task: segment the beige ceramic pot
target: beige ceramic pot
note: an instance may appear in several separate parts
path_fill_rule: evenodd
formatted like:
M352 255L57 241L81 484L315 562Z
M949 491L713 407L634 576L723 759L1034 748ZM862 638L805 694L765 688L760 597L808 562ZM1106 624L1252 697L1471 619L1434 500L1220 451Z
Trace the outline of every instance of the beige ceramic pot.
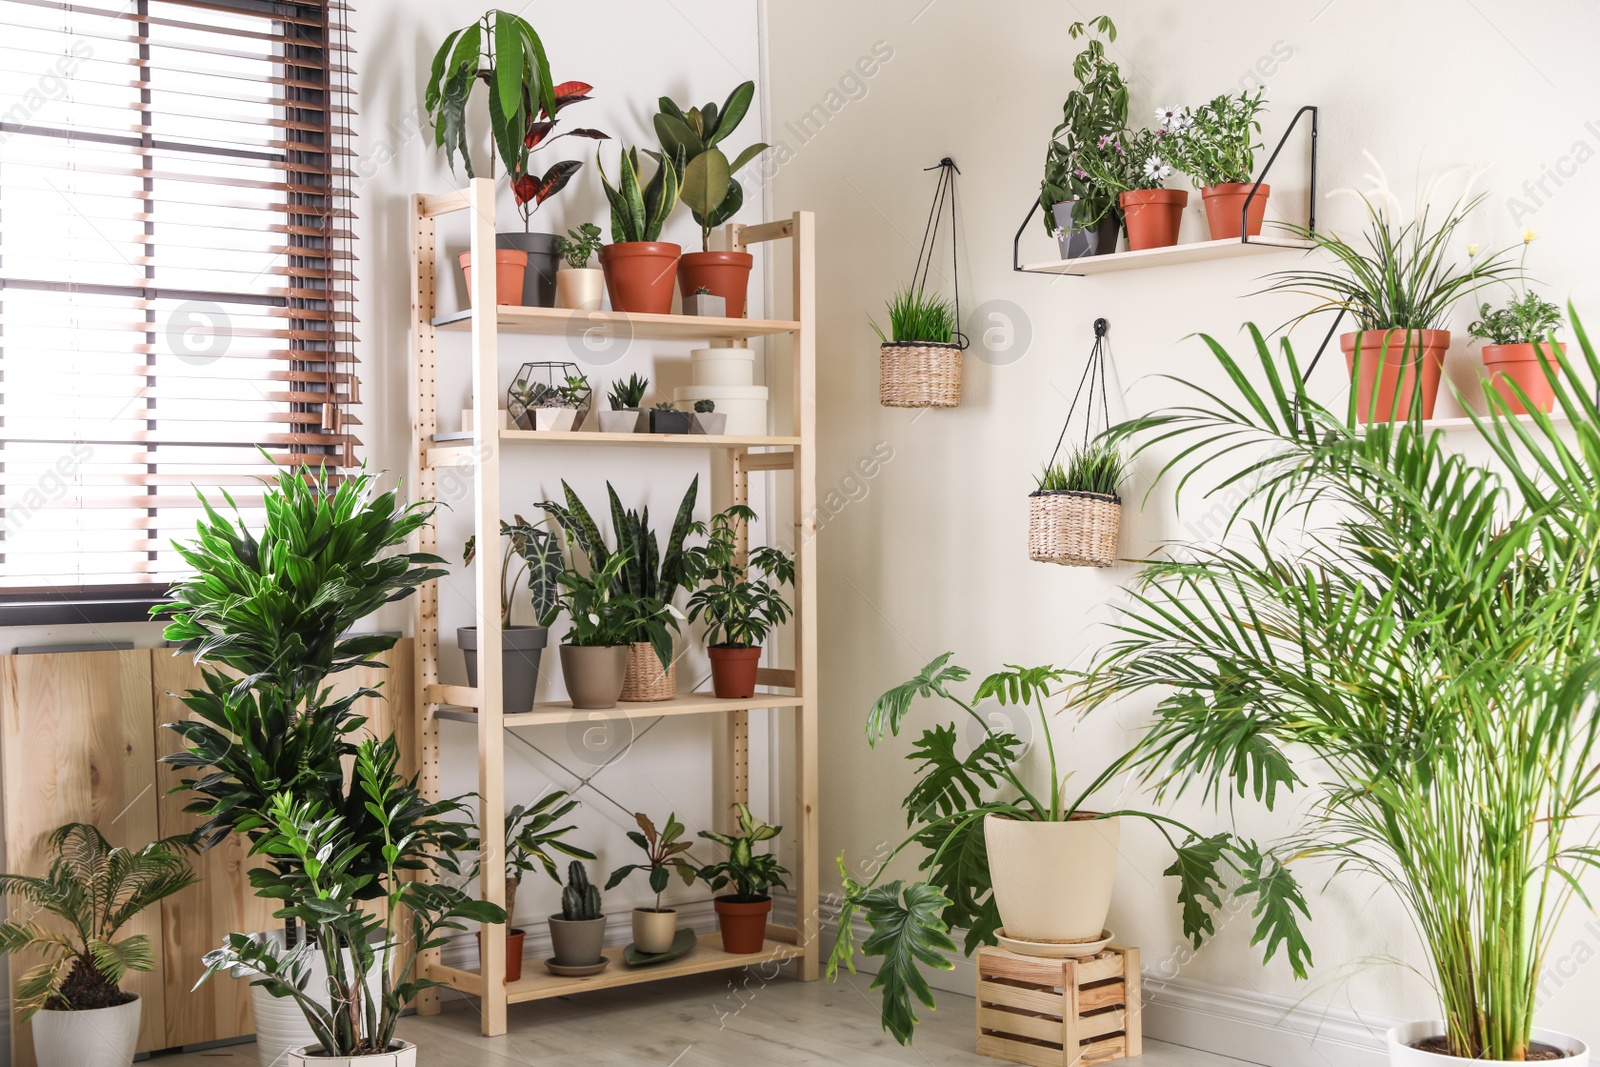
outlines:
M632 913L632 924L633 944L641 952L653 954L664 953L671 949L676 933L677 912L672 909L655 910L647 908L635 908Z
M1067 822L1023 821L988 815L984 824L993 891L1006 935L1023 940L1062 943L1100 940L1113 894L1120 830L1120 818L1099 819L1080 817Z

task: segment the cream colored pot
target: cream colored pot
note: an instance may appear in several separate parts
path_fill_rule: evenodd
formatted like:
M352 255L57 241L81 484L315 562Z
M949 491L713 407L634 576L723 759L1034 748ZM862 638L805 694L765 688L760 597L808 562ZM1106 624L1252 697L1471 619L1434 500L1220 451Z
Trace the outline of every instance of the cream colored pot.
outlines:
M563 309L584 310L600 310L605 287L603 270L595 268L571 268L564 266L556 273L556 306Z
M126 1067L134 1058L141 1018L142 1000L136 998L116 1007L73 1011L40 1010L32 1019L32 1032L37 1067Z
M646 908L635 908L632 913L632 930L634 946L642 953L658 954L671 950L676 933L677 912L672 909L654 910Z
M287 1067L417 1067L417 1047L409 1042L397 1041L391 1050L378 1054L350 1057L328 1057L321 1054L321 1045L312 1045L302 1049L290 1051L287 1055Z
M992 886L1006 935L1023 940L1064 943L1100 940L1113 894L1121 818L1075 820L1067 822L1022 821L989 814L984 823Z

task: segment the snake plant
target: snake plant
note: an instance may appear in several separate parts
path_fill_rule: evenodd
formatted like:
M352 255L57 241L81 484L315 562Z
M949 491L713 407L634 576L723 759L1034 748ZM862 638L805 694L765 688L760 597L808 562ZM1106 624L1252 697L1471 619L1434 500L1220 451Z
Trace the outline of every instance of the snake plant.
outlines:
M612 241L616 243L655 241L659 239L664 223L676 206L680 193L679 175L683 167L681 152L675 161L664 160L659 163L655 174L647 183L643 183L638 148L623 148L619 159L618 178L615 186L606 174L603 161L597 158L597 165L610 206Z

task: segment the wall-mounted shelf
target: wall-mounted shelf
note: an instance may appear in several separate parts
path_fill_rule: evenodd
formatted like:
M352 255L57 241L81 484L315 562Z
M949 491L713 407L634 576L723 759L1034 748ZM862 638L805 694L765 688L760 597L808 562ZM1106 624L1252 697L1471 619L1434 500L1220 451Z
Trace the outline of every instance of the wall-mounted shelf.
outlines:
M1421 420L1421 425L1424 430L1456 431L1473 429L1475 424L1470 416L1456 416ZM1547 416L1554 425L1570 425L1571 420L1563 413L1555 412ZM1515 415L1510 418L1526 425L1532 425L1534 420L1532 415ZM1481 418L1488 420L1490 416L1485 415ZM1361 430L1365 431L1367 427L1362 425Z
M605 336L616 335L647 339L676 340L739 340L798 332L801 323L792 321L719 318L682 315L631 313L501 305L496 307L496 326L499 333L582 336L598 332ZM471 309L434 317L430 323L436 330L470 330L474 314Z

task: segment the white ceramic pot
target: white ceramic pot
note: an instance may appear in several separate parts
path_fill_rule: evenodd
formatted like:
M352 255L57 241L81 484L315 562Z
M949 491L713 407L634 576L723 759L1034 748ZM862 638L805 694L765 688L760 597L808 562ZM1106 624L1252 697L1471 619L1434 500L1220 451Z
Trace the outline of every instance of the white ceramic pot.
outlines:
M763 386L697 386L674 388L674 402L680 409L691 410L695 401L710 400L715 403L715 411L728 417L724 433L736 436L765 436L768 432L768 389Z
M727 347L691 350L691 383L697 387L720 387L729 386L737 388L754 386L754 354L751 349L740 347Z
M564 266L556 274L556 307L566 309L589 310L600 310L605 288L603 271L597 268L571 268Z
M1006 935L1024 940L1047 942L1093 941L1101 938L1111 901L1117 864L1120 818L1075 820L1067 822L1024 821L988 815L984 827L993 891Z
M537 408L530 412L534 417L534 430L550 432L568 432L575 429L578 410L571 408Z
M1412 1043L1443 1035L1446 1026L1440 1019L1397 1025L1386 1032L1390 1067L1448 1067L1459 1064L1481 1064L1487 1061L1463 1058L1424 1051L1410 1047ZM1590 1061L1589 1050L1585 1043L1573 1037L1546 1029L1535 1028L1531 1031L1533 1040L1565 1051L1568 1057L1553 1062L1566 1067L1587 1067Z
M599 415L600 432L611 433L648 433L648 415L639 409L624 409L622 410L600 410Z
M143 1001L136 997L132 1001L115 1007L74 1011L41 1010L33 1017L31 1025L37 1067L128 1067L135 1055Z
M671 908L658 911L645 908L635 908L632 913L632 926L633 944L641 952L655 954L667 952L672 946L676 933L677 912Z
M417 1067L417 1047L409 1042L397 1041L391 1050L378 1054L350 1057L329 1057L320 1055L321 1045L314 1044L288 1053L286 1061L289 1067Z
M283 1067L292 1051L316 1043L316 1038L294 998L276 998L263 987L251 984L250 989L251 1006L256 1028L256 1042L260 1067ZM311 973L308 980L308 992L326 1002L326 971L321 955L317 954L311 959ZM369 995L374 998L381 996L381 977L375 967L367 976ZM271 938L283 952L284 934L279 930L253 935L259 938ZM256 972L246 972L234 976L251 982ZM319 1066L326 1061L316 1060Z

